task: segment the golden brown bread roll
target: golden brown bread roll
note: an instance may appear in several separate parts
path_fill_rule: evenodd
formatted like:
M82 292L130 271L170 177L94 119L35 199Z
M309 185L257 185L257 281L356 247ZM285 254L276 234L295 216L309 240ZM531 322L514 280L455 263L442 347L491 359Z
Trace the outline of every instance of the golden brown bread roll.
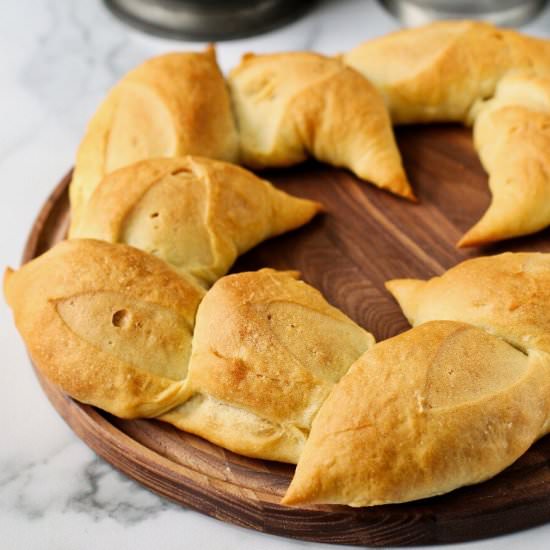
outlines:
M446 321L430 322L377 344L358 359L328 397L315 419L291 484L283 500L287 504L331 503L364 506L402 502L438 495L462 486L483 481L497 474L521 456L535 440L547 431L550 409L550 355L533 349L526 355L500 339L470 325Z
M89 123L86 133L78 151L70 193L72 211L77 214L105 175L119 168L147 158L181 156L187 154L194 154L223 160L234 161L238 160L238 137L233 118L227 87L216 61L215 50L209 47L205 52L172 53L150 59L130 72L113 88Z
M374 343L373 337L338 310L328 304L317 290L296 278L294 273L263 269L257 272L240 273L222 278L210 289L198 309L188 379L189 401L160 417L182 429L192 432L233 451L249 456L295 463L307 437L312 420L333 386L360 355Z
M226 273L237 257L263 240L296 228L310 220L321 208L318 203L290 196L246 170L228 163L197 157L185 157L169 159L157 159L140 162L112 173L104 179L83 208L70 233L71 237L97 238L111 242L123 242L151 253L166 261L180 272L187 272L203 283L209 285Z
M522 35L512 30L500 29L488 23L477 21L440 21L416 28L401 30L361 44L343 56L345 63L356 69L373 83L383 95L390 111L393 122L397 124L440 121L453 121L471 123L473 114L479 103L492 96L500 79L510 72L527 69L541 75L550 75L550 45L548 41Z
M499 29L488 23L469 21L443 21L418 28L399 31L365 43L344 55L344 60L372 81L386 99L394 124L439 121L457 121L474 125L475 146L489 175L489 184L493 196L491 206L480 221L459 241L458 246L474 246L535 232L550 224L550 186L547 153L550 141L550 41L529 37L510 30Z
M489 185L492 195L491 205L478 222L459 240L459 246L475 246L511 237L533 233L550 225L550 158L548 154L550 147L550 79L522 76L505 77L499 82L494 98L484 104L475 120L474 127L474 141L484 167L489 174Z
M176 273L162 261L131 247L92 240L74 240L62 242L15 272L8 269L4 282L4 294L12 309L17 327L24 339L35 365L49 379L79 401L95 405L120 417L149 417L158 415L185 400L186 396L183 380L187 372L195 314L203 293L200 288Z
M345 62L360 72L378 88L384 97L395 124L440 121L465 121L473 104L480 98L492 94L498 78L506 66L508 52L501 38L501 33L488 23L466 21L441 21L418 28L399 30L361 44L342 56Z
M504 339L521 350L536 348L550 353L550 254L536 253L505 253L496 256L482 257L465 261L450 269L440 277L435 277L427 281L412 279L398 279L386 282L386 286L396 299L410 323L414 326L437 319L460 321L470 323Z
M407 181L392 132L390 120L381 97L373 86L363 77L337 60L306 52L260 55L246 54L240 64L230 72L229 83L239 129L242 161L252 168L293 165L304 160L310 155L324 162L348 168L358 176L392 192L410 198L414 197Z

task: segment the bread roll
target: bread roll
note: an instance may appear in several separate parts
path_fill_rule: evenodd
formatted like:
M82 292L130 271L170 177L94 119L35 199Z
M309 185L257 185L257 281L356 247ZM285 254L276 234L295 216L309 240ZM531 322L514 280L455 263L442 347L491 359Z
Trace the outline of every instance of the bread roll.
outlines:
M470 323L504 339L521 350L536 348L550 353L550 313L548 307L550 303L550 254L538 253L506 253L495 256L481 257L465 261L450 269L440 277L435 277L427 281L412 279L398 279L386 282L386 286L396 299L410 323L414 326L433 320L452 320Z
M482 330L463 323L438 321L428 323L375 345L359 358L333 390L316 417L290 486L283 500L285 504L331 503L364 506L404 502L438 495L462 486L480 482L492 477L511 464L539 437L547 431L550 408L550 355L533 349L526 354Z
M360 355L374 343L373 337L335 308L329 305L318 291L296 278L294 273L263 269L257 272L240 273L222 278L207 293L198 310L188 380L188 389L192 397L184 404L160 417L184 430L197 434L223 447L248 456L295 463L298 459L314 417L333 386Z
M400 30L361 44L343 56L345 63L357 70L372 82L384 97L394 123L445 122L450 121L472 123L474 113L479 103L493 96L500 79L511 72L529 70L541 75L550 75L550 42L520 34L515 31L502 29L481 21L455 21L434 22L418 28Z
M499 83L494 98L484 104L475 120L474 127L474 141L484 167L489 174L489 185L492 195L490 207L483 216L459 241L459 246L476 246L512 237L533 233L550 225L550 158L548 154L550 147L550 79L522 75L503 78Z
M255 168L292 165L303 161L310 155L329 164L348 168L358 176L394 193L410 198L414 196L405 176L392 132L390 120L381 97L373 86L359 74L335 60L308 51L267 55L245 54L240 65L230 72L229 82L240 135L242 161L248 166Z
M394 124L442 121L455 121L474 126L475 146L489 175L489 185L493 196L491 206L481 219L459 242L458 246L476 246L539 231L550 224L550 196L549 163L546 153L550 145L550 41L529 37L510 30L499 29L488 23L469 21L442 21L419 28L402 30L362 44L343 56L345 62L371 80L384 97Z
M309 221L320 209L320 205L312 201L296 198L276 189L266 181L239 167L228 163L197 157L169 158L144 161L116 171L105 178L80 212L79 222L72 225L71 236L102 239L111 242L123 242L151 253L166 261L179 271L189 273L203 284L209 285L226 273L237 257L263 240L295 228Z
M17 327L24 339L35 366L49 379L73 397L124 418L157 416L187 398L183 382L187 372L195 314L203 293L201 289L177 274L161 260L128 246L91 240L72 240L62 242L41 256L15 271L9 270L5 273L4 294L12 309Z
M238 137L232 115L229 96L224 79L216 62L215 50L210 47L204 52L171 53L150 59L130 72L113 88L91 120L78 151L70 192L72 213L78 218L79 211L87 201L95 188L107 173L141 160L157 157L169 157L193 154L229 161L238 161Z

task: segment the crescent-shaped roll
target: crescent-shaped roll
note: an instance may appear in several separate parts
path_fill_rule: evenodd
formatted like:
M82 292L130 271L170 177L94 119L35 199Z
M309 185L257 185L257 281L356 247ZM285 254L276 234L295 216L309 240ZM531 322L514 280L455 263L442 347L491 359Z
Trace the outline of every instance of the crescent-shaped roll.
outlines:
M550 225L550 129L550 79L525 76L511 76L502 79L498 85L494 98L484 104L475 119L474 128L474 142L483 165L489 175L489 185L492 195L491 204L480 220L459 240L459 246L476 246L507 238L533 233Z
M35 365L47 378L79 401L95 405L118 416L127 418L156 416L185 400L186 394L183 380L187 373L195 314L204 291L175 272L162 261L129 246L92 240L73 240L62 242L16 271L8 270L5 275L4 288L6 299L13 311L16 325L26 344Z
M447 21L430 24L420 28L404 30L364 43L343 56L345 62L370 79L384 96L394 124L439 121L456 121L474 125L474 141L482 162L489 175L489 184L492 194L491 205L480 221L463 236L457 246L476 246L508 238L536 232L550 224L550 191L548 150L550 145L550 41L526 36L511 30L499 29L488 23L469 21Z
M462 486L481 482L499 473L523 454L535 440L548 431L550 404L550 356L535 349L525 354L498 338L470 325L446 321L428 323L377 344L361 356L333 390L316 417L290 486L283 500L285 504L331 503L364 506L404 502L442 494Z
M492 199L491 205L480 221L463 236L457 246L475 246L539 231L550 224L550 191L548 151L550 140L550 41L529 37L512 30L499 29L490 24L477 21L444 21L430 24L421 28L402 30L362 44L343 56L345 62L371 80L383 95L390 111L393 122L397 124L440 121L455 121L474 126L475 146L488 173Z
M129 244L153 254L169 263L180 272L187 272L204 284L209 285L226 273L238 256L265 239L298 227L309 221L322 207L319 203L291 196L275 188L268 182L237 166L224 162L189 156L181 158L147 160L119 170L107 176L97 188L86 205L81 209L78 223L73 225L71 237L85 237Z
M215 50L210 47L204 52L171 53L150 59L130 72L113 88L90 121L85 135L79 147L70 192L72 213L78 213L105 175L119 168L147 158L179 156L193 154L229 161L238 161L238 137L232 113L229 95L225 81L216 61Z
M550 75L550 42L524 35L512 30L500 29L488 23L477 21L440 21L416 28L397 31L361 44L343 55L344 62L358 71L371 81L383 95L390 111L393 122L397 124L441 121L472 122L472 114L478 104L493 95L500 79L507 74L519 70L529 70L541 75Z
M329 305L317 290L296 278L296 273L263 269L259 271L226 276L215 283L198 308L188 380L189 401L160 417L179 428L199 435L221 446L247 456L296 463L308 434L312 420L333 386L360 355L374 343L374 338L337 309Z
M427 281L412 279L398 279L386 282L386 286L398 302L404 314L413 326L434 320L452 320L470 323L506 340L518 348L524 350L535 348L550 353L550 254L538 253L504 253L499 255L472 259L462 262L439 277L435 277Z
M405 175L392 131L390 119L381 97L374 87L361 75L338 60L307 52L294 52L268 55L247 54L229 76L229 83L239 129L242 161L252 168L294 165L310 155L329 164L348 168L358 176L394 193L411 198L413 194Z

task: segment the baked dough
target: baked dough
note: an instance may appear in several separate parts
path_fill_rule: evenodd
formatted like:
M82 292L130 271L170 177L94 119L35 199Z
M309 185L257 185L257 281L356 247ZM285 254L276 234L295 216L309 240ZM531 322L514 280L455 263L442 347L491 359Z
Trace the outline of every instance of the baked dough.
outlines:
M91 120L78 151L70 192L72 215L77 218L81 209L105 175L119 168L147 158L181 156L187 154L194 154L222 160L238 161L238 137L231 109L230 100L225 81L218 67L214 48L210 47L205 52L171 53L150 59L124 76L108 95Z
M285 504L329 503L362 506L403 502L442 494L462 486L480 482L492 477L515 461L539 437L548 431L550 414L550 355L531 349L526 355L498 338L470 325L446 321L428 323L375 345L358 360L331 393L316 417L290 486L283 500Z
M82 209L71 230L70 237L85 237L125 243L149 252L166 261L179 271L190 274L204 285L209 285L226 273L238 256L265 239L298 227L310 220L322 207L319 203L290 196L244 169L228 163L197 157L146 160L116 171L105 178Z
M211 49L201 54L172 54L149 61L125 77L100 107L80 148L71 192L72 212L71 237L101 237L65 241L17 271L7 270L3 289L36 367L68 394L124 418L155 417L244 455L299 464L284 503L334 503L361 506L405 501L432 496L487 479L509 465L550 428L550 254L508 254L468 261L429 281L395 280L387 284L415 328L380 344L293 273L265 270L222 277L238 255L262 240L306 223L320 208L317 203L291 197L241 168L203 157L179 155L197 153L221 159L237 159L239 145L225 85ZM480 23L440 23L419 31L405 31L360 48L344 57L348 63L358 63L382 91L396 122L451 120L474 124L475 142L489 175L494 204L460 244L473 245L535 231L550 223L550 204L545 153L549 148L550 85L548 43ZM243 160L253 167L284 166L302 161L307 155L353 170L357 175L395 193L411 197L381 97L364 77L338 60L308 53L247 56L231 76L232 95L240 128ZM395 63L372 55L396 55Z
M489 185L492 195L491 204L483 216L459 241L459 246L476 246L515 236L533 233L550 225L550 144L550 79L523 75L504 77L499 83L494 98L485 103L474 122L474 142L484 167L489 174Z
M357 325L337 309L329 305L317 290L296 278L296 273L263 269L259 271L226 276L218 281L208 292L198 309L187 385L192 399L161 417L181 429L194 433L235 452L254 457L296 463L309 432L312 420L333 386L360 355L375 343L372 335Z
M489 185L493 196L491 206L480 221L459 241L458 246L477 246L508 238L532 233L550 225L550 188L548 151L550 138L550 42L526 36L511 30L499 29L488 23L468 21L443 21L414 29L404 30L364 43L343 56L345 62L369 78L382 94L395 124L442 121L455 121L474 126L474 141L482 162L489 175Z
M480 104L494 95L497 85L501 78L513 72L529 70L542 76L550 74L550 42L520 34L516 31L497 28L489 22L467 21L439 21L420 27L402 30L365 42L343 55L344 62L358 71L371 81L383 95L395 124L427 122L459 122L471 124Z
M386 287L396 299L410 323L414 326L437 319L460 321L470 323L506 340L523 351L534 348L550 353L550 253L506 253L494 256L477 258L465 261L452 268L441 276L425 281L413 279L398 279L386 282Z
M160 260L129 246L92 240L73 240L62 242L44 254L16 271L8 270L5 275L4 288L6 299L13 311L16 325L26 343L34 364L53 382L79 401L95 405L117 416L127 418L156 416L182 402L187 398L183 381L187 373L195 315L204 291Z
M390 120L382 99L374 87L357 72L343 65L340 61L309 52L294 52L268 55L247 54L229 76L229 83L239 129L242 161L245 165L255 168L293 165L304 160L309 156L336 166L347 167L358 176L394 193L410 198L414 196L406 178L392 132Z

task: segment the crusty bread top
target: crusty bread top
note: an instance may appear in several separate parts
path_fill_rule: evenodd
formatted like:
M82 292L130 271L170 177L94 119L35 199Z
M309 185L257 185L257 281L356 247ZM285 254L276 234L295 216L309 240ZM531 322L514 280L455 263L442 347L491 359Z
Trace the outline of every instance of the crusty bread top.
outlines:
M189 370L188 387L190 393L202 397L165 415L164 419L240 453L263 458L296 462L314 417L332 387L360 355L374 343L374 338L337 309L330 305L317 290L296 278L295 273L263 269L256 272L247 272L227 276L216 282L206 295L198 310Z
M461 486L482 481L496 474L516 460L545 431L550 412L550 355L536 350L526 355L498 338L470 325L446 321L433 321L377 344L360 357L334 389L316 417L293 479L283 502L288 504L332 503L362 506L409 501L444 493Z
M370 79L383 94L395 123L408 123L438 121L472 122L471 111L476 109L477 104L492 96L500 79L511 72L529 70L541 75L550 75L550 45L548 41L526 36L511 30L500 29L488 23L477 21L439 21L419 28L401 30L361 44L343 56L344 61Z
M489 175L489 185L492 195L491 204L482 217L459 241L459 246L476 246L520 235L529 234L543 229L550 224L550 158L547 153L550 148L550 78L535 77L531 75L519 74L503 78L499 83L493 98L481 104L475 117L474 128L474 142L482 163Z
M235 165L199 157L146 160L121 169L107 176L98 187L80 213L80 219L73 224L70 236L101 239L111 242L123 242L151 253L169 263L180 272L187 272L205 285L209 285L226 273L237 257L263 240L296 228L310 220L322 208L319 203L291 196L273 187L270 183Z
M348 168L360 177L392 192L411 198L413 194L406 178L392 132L390 120L380 95L368 80L336 59L309 52L292 52L280 54L260 55L246 54L240 64L232 70L228 78L240 136L242 161L250 167L288 166L302 161L309 155L334 165Z
M452 268L441 276L425 281L410 279L398 279L386 282L386 286L396 299L410 323L414 326L437 319L467 322L484 329L508 341L521 350L539 349L550 353L550 254L540 253L505 253L495 256L481 257L465 261Z
M199 287L175 272L166 264L150 255L128 246L92 240L72 240L62 242L15 272L9 271L5 274L4 293L14 313L16 324L26 343L35 364L47 377L76 399L93 404L121 417L155 416L185 400L183 381L187 372L195 314L203 293Z
M170 53L150 59L125 75L109 94L90 121L85 135L78 151L70 192L72 212L76 214L87 201L95 188L106 174L126 165L149 158L178 156L192 154L230 161L238 161L238 138L226 85L216 61L215 50L209 47L205 52Z
M550 224L550 164L547 153L550 142L550 41L538 39L478 21L443 21L412 29L402 30L361 44L343 56L344 61L370 79L383 95L394 123L412 123L438 121L456 121L474 125L475 146L489 175L492 203L480 221L459 240L458 246L476 246L538 231Z

